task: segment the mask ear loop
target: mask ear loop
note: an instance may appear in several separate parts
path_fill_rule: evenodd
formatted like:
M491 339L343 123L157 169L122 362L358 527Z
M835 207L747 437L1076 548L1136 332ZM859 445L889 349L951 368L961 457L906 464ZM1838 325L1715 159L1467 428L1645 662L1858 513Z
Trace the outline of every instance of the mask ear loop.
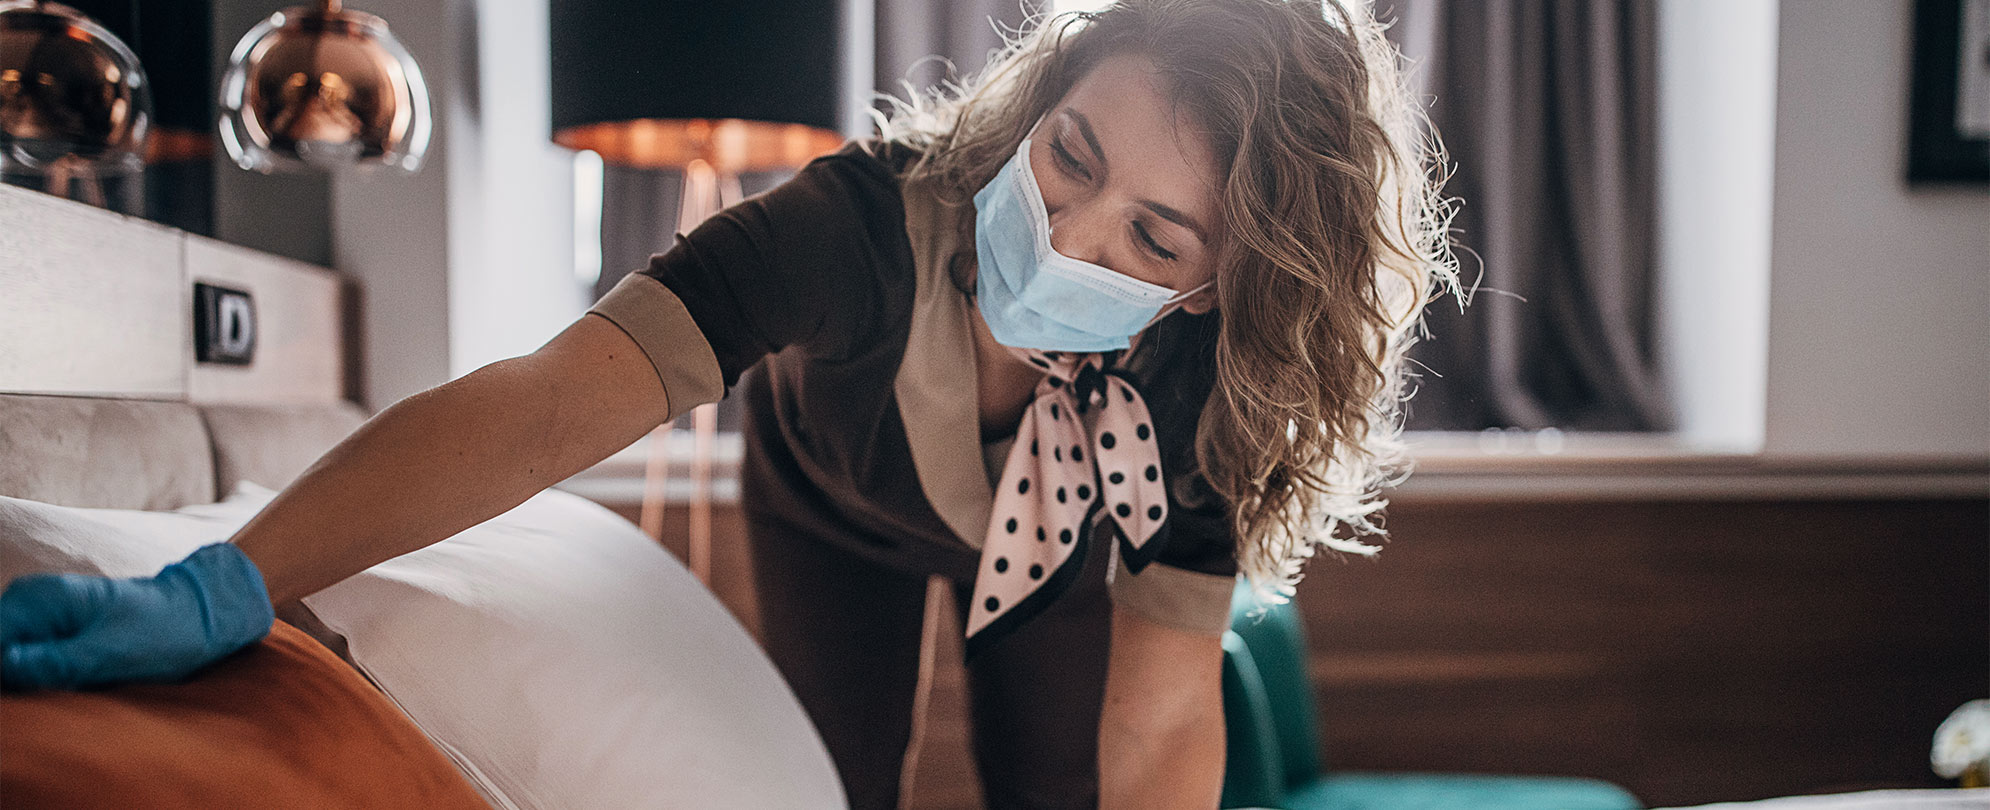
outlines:
M1213 279L1186 291L1180 292L1169 298L1149 321L1141 327L1140 331L1144 331L1179 308L1181 304L1191 297L1213 285Z
M1178 305L1196 294L1214 285L1212 279L1186 291L1178 293L1167 300L1163 305L1165 307Z

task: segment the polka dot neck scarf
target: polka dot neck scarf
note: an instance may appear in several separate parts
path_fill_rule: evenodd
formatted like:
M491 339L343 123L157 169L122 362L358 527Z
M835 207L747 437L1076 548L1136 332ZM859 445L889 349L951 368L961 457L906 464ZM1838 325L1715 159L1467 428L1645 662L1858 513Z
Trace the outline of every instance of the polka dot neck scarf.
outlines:
M966 653L971 658L1041 612L1064 591L1083 568L1092 538L1120 542L1120 558L1129 570L1138 573L1158 553L1164 541L1168 505L1152 421L1142 398L1120 371L1107 369L1111 354L1055 352L1010 348L1011 352L1047 372L1024 413L997 488L966 626Z

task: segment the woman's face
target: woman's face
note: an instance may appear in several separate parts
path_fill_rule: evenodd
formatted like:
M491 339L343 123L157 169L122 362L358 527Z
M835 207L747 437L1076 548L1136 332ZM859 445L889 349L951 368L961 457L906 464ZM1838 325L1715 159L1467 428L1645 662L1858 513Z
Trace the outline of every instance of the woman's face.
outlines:
M1214 277L1213 254L1218 201L1215 163L1205 139L1185 118L1173 114L1160 77L1148 57L1128 54L1107 57L1069 90L1032 132L1029 159L1049 215L1052 247L1059 253L1178 291L1193 289ZM1183 310L1206 313L1214 303L1213 290L1203 290L1183 302Z

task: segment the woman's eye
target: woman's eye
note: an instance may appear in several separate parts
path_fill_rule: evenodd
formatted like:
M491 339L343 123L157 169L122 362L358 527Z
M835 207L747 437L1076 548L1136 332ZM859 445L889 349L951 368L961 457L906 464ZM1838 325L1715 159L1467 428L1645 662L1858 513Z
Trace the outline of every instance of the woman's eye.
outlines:
M1065 147L1060 141L1054 140L1050 143L1055 161L1067 171L1078 176L1082 179L1089 181L1091 177L1090 172Z
M1159 245L1151 236L1144 225L1137 220L1133 222L1133 227L1139 240L1144 243L1148 250L1160 258L1166 260L1175 260L1177 256Z

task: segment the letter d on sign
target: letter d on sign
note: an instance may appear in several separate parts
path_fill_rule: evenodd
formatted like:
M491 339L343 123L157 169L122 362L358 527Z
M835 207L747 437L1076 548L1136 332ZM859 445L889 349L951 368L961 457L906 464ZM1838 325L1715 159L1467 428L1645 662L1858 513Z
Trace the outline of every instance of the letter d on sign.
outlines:
M196 282L194 301L196 355L199 362L247 365L252 362L255 344L256 326L253 302L248 292Z

